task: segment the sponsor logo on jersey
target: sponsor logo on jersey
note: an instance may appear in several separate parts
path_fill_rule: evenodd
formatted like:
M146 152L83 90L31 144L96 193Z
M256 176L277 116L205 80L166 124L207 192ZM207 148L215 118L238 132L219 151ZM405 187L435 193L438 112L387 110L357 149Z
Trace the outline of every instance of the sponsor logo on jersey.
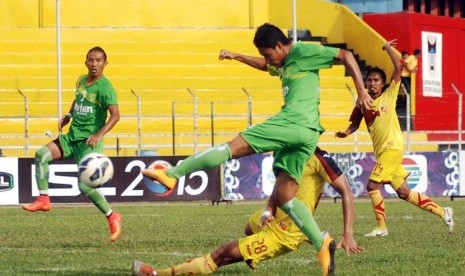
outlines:
M92 114L94 111L92 106L82 105L75 103L74 110L76 112L83 115Z

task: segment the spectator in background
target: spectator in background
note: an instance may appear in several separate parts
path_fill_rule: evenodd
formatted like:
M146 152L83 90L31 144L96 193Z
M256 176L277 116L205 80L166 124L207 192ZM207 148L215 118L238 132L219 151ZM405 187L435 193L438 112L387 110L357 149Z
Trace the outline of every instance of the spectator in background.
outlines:
M408 56L405 60L405 64L402 68L401 78L401 82L405 88L406 92L410 95L411 91L411 75L412 73L416 73L418 69L418 60L420 56L421 52L421 50L419 49L415 49L413 55ZM405 55L403 51L402 56Z
M406 65L406 59L407 59L409 55L407 51L402 51L401 56L400 62L402 67L402 70ZM402 91L404 95L406 93L405 89L406 89L404 85L401 85L401 87L400 92ZM398 93L400 94L402 93Z
M400 61L402 66L405 66L406 62L406 60L408 57L409 56L407 51L402 51L401 56L401 57Z
M402 84L399 90L399 94L397 100L396 107L396 111L399 117L399 120L401 127L402 130L406 130L406 121L407 117L406 104L407 106L406 99L406 95L407 93L405 85L401 83ZM402 70L406 65L406 60L409 56L407 51L402 51L401 56L400 62Z

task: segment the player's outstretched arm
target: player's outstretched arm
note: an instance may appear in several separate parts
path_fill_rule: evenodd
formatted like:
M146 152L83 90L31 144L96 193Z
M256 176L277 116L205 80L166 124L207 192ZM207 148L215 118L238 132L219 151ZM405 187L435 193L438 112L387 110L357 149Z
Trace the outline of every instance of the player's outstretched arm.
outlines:
M276 214L277 205L274 193L272 193L268 199L265 209L260 218L260 222L259 227L261 227L270 223L274 218L275 212Z
M261 57L254 57L232 52L226 49L221 49L219 56L219 59L222 60L226 59L229 60L236 60L250 66L259 70L266 71L268 71L265 59Z
M344 132L340 131L339 131L335 133L335 136L339 138L344 138L356 131L359 127L362 119L363 119L363 114L361 108L356 106L353 110L349 120L351 123Z
M363 252L365 248L358 246L353 236L354 213L354 209L353 196L350 188L343 174L335 180L330 184L341 196L342 200L343 213L344 227L344 234L342 240L338 244L338 248L342 248L348 256L351 252L355 254Z
M337 58L341 60L344 64L346 68L349 72L354 82L357 92L358 96L357 101L357 106L362 107L367 110L370 108L372 101L371 97L366 93L364 89L364 85L362 75L359 67L352 53L352 52L343 49L339 49L337 56Z
M354 132L358 129L358 126L356 125L357 124L351 123L345 131L339 131L335 133L335 136L339 138L344 138L348 136Z
M401 78L402 66L400 59L396 52L392 48L397 46L397 39L393 39L393 40L388 41L382 46L382 50L385 50L388 54L389 55L394 66L394 71L392 77L393 80L397 83L399 82Z

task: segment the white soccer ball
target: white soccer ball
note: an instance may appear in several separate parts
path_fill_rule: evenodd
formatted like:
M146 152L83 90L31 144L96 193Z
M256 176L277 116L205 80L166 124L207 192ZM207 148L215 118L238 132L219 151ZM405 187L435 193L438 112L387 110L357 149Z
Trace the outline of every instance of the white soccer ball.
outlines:
M82 158L78 166L78 177L80 181L93 188L97 188L104 185L112 179L114 173L114 169L113 165L111 161L108 157L103 154L99 153L91 153Z

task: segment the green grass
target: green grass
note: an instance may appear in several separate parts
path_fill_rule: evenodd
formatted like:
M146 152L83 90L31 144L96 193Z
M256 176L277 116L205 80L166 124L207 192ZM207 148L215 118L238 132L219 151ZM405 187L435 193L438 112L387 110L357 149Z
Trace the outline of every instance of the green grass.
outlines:
M235 203L231 205L211 205L207 202L183 204L165 203L151 204L113 204L113 208L123 214L123 235L115 244L109 243L109 231L105 218L91 205L55 205L50 213L28 213L17 207L0 207L0 275L130 275L129 267L133 259L140 259L162 268L182 262L187 258L203 255L225 242L241 237L249 215L256 210L262 208L263 203ZM462 275L465 268L465 232L462 219L465 212L465 200L450 201L445 199L437 200L440 205L454 207L456 225L454 233L448 234L442 221L437 217L400 200L386 200L389 236L382 238L364 238L363 234L371 230L374 224L371 205L367 200L359 199L356 203L355 237L359 245L367 249L364 253L348 257L340 250L336 256L336 275ZM221 268L216 275L320 275L320 268L313 248L304 243L299 250L278 258L260 263L254 273L243 262ZM325 201L319 205L316 218L321 228L328 230L339 240L343 231L341 202Z

